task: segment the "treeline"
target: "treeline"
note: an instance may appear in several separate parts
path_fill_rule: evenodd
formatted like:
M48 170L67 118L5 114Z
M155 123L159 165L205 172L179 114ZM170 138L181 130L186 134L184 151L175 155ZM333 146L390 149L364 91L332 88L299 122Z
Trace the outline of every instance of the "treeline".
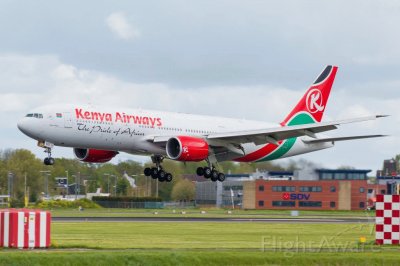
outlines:
M169 160L165 160L163 164L164 169L172 173L174 177L173 182L168 183L164 182L156 184L157 182L150 177L143 176L143 168L153 165L150 163L142 164L131 160L127 161L123 161L116 164L107 163L103 164L95 164L83 163L73 159L58 158L54 166L45 166L41 159L37 158L30 150L19 149L17 150L7 150L0 152L0 194L5 195L9 194L10 187L12 199L19 201L23 201L25 188L29 193L29 202L36 202L42 195L49 194L50 196L66 194L66 190L58 188L56 182L56 178L61 177L68 177L68 183L72 184L76 182L80 185L80 193L96 192L97 188L101 188L102 193L110 193L114 196L149 197L158 197L164 200L179 199L179 193L176 188L172 194L173 187L181 181L183 174L195 174L197 166L204 166L204 163L182 163ZM249 173L254 172L257 168L261 170L289 170L297 165L294 163L289 164L286 168L274 163L267 162L257 163L242 163L224 162L219 165L223 172L232 174L241 173ZM123 178L124 172L135 179L136 188L132 188L127 180ZM13 178L8 178L10 174Z

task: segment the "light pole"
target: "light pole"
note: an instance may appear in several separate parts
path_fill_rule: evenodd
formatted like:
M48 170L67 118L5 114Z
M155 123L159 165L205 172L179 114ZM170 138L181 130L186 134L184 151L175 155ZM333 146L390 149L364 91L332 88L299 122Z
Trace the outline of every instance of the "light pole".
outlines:
M14 174L11 172L9 172L8 175L8 191L9 199L10 199L12 195L13 185L13 178Z
M47 199L49 197L48 188L48 178L50 175L51 171L47 170L45 171L41 171L39 172L45 175L45 185L44 190L46 191L46 195Z
M103 173L105 174L103 175L108 177L107 188L107 193L110 193L110 181L109 177L110 179L110 174L106 173Z
M26 208L28 204L27 197L27 174L25 171L24 180L24 207Z
M67 195L69 195L69 179L68 181L69 177L69 173L67 169L65 172L66 172L67 182L66 186L67 188Z
M158 198L158 192L159 194L158 190L159 192L158 183L159 183L158 180L159 179L155 179L156 185L156 198Z
M109 176L114 177L114 196L116 196L117 183L117 179L116 175L111 175Z
M77 197L77 193L76 195L77 189L77 176L75 175L71 175L71 177L75 178L75 184L74 188L75 200Z
M79 171L78 174L78 189L77 191L80 195L80 190L81 176Z
M79 187L78 189L78 184L80 181L80 173L79 171L77 175L70 175L75 178L75 189L74 187L75 193L75 199L76 201L78 197L78 193Z
M49 198L49 176L52 174L49 173L44 174L46 175L46 197Z

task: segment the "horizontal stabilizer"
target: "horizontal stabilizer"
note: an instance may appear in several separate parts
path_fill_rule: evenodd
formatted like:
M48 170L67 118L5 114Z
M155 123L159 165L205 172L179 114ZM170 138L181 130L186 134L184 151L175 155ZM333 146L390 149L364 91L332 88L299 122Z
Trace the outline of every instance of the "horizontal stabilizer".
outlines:
M363 135L361 136L357 136L339 137L325 138L309 140L303 140L304 143L308 144L321 143L326 142L330 142L343 141L360 139L373 138L381 137L385 137L388 135Z

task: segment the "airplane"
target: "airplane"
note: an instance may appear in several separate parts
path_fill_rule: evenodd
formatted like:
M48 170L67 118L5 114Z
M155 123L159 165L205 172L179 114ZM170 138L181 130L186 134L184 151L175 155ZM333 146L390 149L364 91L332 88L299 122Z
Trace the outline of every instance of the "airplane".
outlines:
M206 166L197 168L196 174L220 182L225 181L225 174L217 170L218 163L224 161L247 162L256 162L273 160L316 151L333 147L336 142L357 139L381 137L385 135L371 135L336 137L328 137L320 133L336 129L339 125L377 119L385 116L378 115L328 122L321 122L338 68L337 66L328 65L312 84L294 108L279 125L256 121L150 110L97 107L87 105L67 104L50 105L37 108L18 121L17 127L26 135L38 141L38 146L44 148L47 156L44 160L44 165L53 165L55 161L51 154L54 146L72 147L76 158L81 161L91 163L104 163L109 161L120 152L141 155L150 155L154 166L145 168L144 174L162 182L172 182L173 175L162 168L162 163L165 158L183 162L206 162Z

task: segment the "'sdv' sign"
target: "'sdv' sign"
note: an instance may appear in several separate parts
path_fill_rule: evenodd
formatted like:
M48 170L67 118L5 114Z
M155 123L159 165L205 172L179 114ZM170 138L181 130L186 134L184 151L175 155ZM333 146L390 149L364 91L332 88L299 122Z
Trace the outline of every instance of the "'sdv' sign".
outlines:
M304 194L300 193L296 194L297 193L293 193L291 194L290 195L290 199L293 200L309 200L310 196L310 194Z
M310 194L298 193L283 193L282 198L285 200L309 200L310 198Z

